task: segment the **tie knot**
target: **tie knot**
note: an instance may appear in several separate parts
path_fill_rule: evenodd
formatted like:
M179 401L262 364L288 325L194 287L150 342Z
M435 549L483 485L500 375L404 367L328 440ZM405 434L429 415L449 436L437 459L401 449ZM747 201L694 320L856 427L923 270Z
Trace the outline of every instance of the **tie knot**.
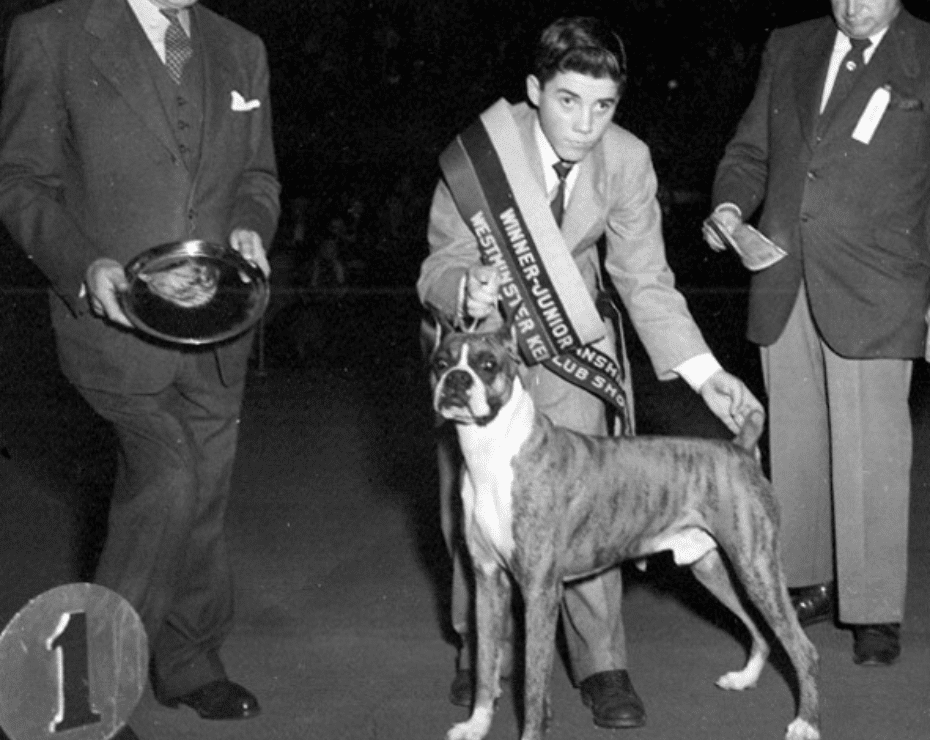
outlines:
M179 10L175 9L160 9L160 13L168 20L170 25L180 25L179 16Z
M864 52L872 43L869 38L850 38L851 48L852 53L861 56Z
M560 181L564 181L568 175L573 165L573 163L560 160L553 165Z

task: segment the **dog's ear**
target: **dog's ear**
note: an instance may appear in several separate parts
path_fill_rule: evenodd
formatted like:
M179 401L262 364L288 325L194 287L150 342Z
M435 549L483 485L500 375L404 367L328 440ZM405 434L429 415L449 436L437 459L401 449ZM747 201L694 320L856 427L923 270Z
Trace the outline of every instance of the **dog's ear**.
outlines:
M454 332L455 328L444 312L432 303L426 302L425 306L429 312L432 318L432 327L434 335L432 345L432 353L437 349L445 335Z
M516 327L511 318L505 317L504 321L495 333L498 339L505 347L510 355L514 360L519 361L519 347Z

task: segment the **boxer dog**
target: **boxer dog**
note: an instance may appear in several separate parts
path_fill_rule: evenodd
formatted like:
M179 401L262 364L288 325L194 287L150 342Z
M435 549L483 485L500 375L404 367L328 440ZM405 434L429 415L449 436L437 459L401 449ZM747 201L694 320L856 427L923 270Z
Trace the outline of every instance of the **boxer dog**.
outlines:
M753 453L764 422L761 413L749 418L735 441L665 437L599 437L581 434L555 425L537 411L522 382L516 345L508 327L495 332L457 332L447 324L439 327L431 362L434 410L456 426L464 461L462 488L465 534L476 577L477 673L475 699L469 719L450 728L446 740L481 740L489 731L499 687L502 634L510 606L510 576L522 591L525 608L526 650L523 740L540 740L549 714L549 690L557 620L564 582L596 573L624 561L671 549L677 564L690 566L698 580L744 623L753 640L746 665L717 679L718 687L738 691L755 686L770 651L764 637L740 603L721 551L752 602L783 645L798 675L799 711L787 729L786 740L819 740L818 655L795 617L778 555L776 502Z

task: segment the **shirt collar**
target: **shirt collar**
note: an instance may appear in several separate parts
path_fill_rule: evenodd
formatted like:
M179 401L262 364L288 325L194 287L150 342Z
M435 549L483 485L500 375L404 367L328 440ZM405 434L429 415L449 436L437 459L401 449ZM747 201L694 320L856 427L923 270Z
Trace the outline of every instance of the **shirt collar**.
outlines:
M833 54L842 57L852 48L852 46L848 36L838 29L836 35L833 50ZM878 46L890 27L890 25L868 37L871 42L870 46L866 48L863 54L866 63L868 63Z
M543 166L545 180L546 192L551 193L558 185L558 176L555 171L553 165L560 161L560 159L542 130L538 116L534 120L534 136ZM578 175L580 162L574 164L566 179L566 193L570 192Z
M170 23L151 0L127 0L128 4L133 11L149 39L163 39L165 31ZM190 37L191 32L190 9L180 9L178 17L182 26Z

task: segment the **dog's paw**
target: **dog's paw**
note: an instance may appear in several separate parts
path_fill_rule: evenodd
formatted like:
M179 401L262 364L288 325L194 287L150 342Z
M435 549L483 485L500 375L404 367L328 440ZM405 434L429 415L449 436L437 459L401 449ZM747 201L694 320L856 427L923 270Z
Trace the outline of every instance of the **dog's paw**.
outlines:
M732 691L740 691L755 688L758 679L758 675L753 675L744 670L730 672L722 676L716 681L716 685L722 689Z
M476 707L468 721L456 724L446 733L446 740L482 740L487 734L490 728L491 720L491 712Z
M797 718L789 724L785 738L785 740L820 740L821 735L818 729L805 720Z
M741 670L730 672L720 677L715 684L720 688L726 690L741 691L755 687L763 670L767 656L765 652L760 650L754 650L746 664Z

